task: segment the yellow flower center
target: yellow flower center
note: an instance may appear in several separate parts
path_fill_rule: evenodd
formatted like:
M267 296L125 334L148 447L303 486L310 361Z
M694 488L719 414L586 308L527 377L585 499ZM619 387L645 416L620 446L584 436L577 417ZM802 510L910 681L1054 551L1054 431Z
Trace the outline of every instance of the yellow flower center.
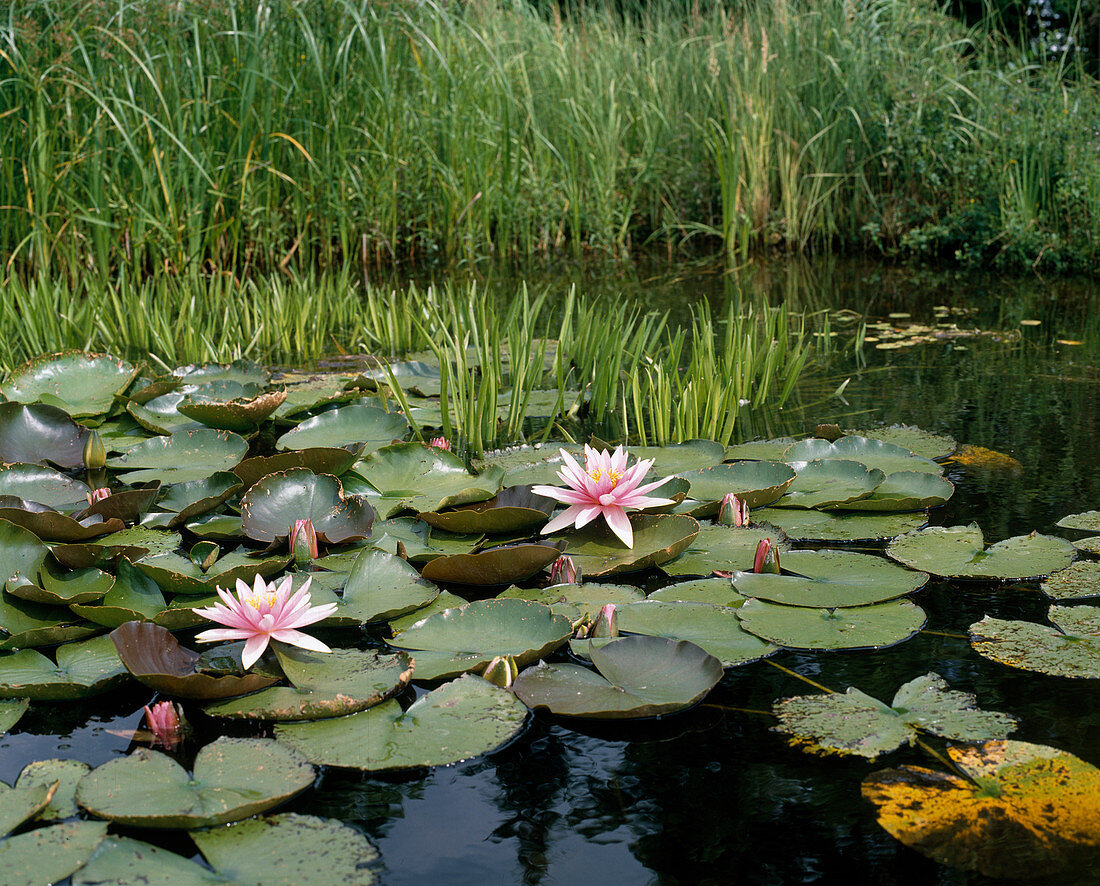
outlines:
M599 482L604 473L598 468L588 471L588 474L594 482ZM608 472L608 477L610 480L613 487L615 486L622 475L621 473L613 470Z
M277 595L273 592L265 593L253 593L246 598L245 602L257 610L261 609L261 605L266 603L268 608L272 607L276 601Z

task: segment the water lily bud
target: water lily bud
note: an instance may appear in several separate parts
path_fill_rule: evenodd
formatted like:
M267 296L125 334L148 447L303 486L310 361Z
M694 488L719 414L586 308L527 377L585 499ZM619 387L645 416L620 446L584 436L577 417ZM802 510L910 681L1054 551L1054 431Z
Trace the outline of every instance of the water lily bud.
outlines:
M777 574L781 572L778 550L772 543L771 538L765 538L759 544L755 555L753 569L753 573L770 573Z
M316 531L310 519L295 520L290 528L289 537L289 546L293 556L295 564L299 566L307 565L318 557L318 541Z
M155 703L151 708L147 704L144 708L147 727L152 734L152 745L160 745L169 750L174 750L182 740L183 724L182 712L174 702L166 701Z
M620 636L617 626L616 609L615 604L607 604L602 608L586 634L586 638L593 638L608 637L612 638Z
M511 689L513 683L519 672L518 667L513 657L509 656L497 656L489 662L482 674L483 678L489 682L502 688Z
M581 572L571 557L563 555L558 557L551 566L550 573L550 585L580 583L582 579Z
M734 493L727 493L722 500L718 517L718 522L723 525L741 527L750 525L749 509L746 502L740 499Z
M448 451L452 449L450 442L444 437L440 436L430 440L428 446L431 448L437 448Z
M88 433L83 450L83 460L85 468L91 470L103 469L106 465L106 450L98 431L92 428Z
M90 506L111 496L111 492L107 487L93 489L86 496L86 498L89 506Z

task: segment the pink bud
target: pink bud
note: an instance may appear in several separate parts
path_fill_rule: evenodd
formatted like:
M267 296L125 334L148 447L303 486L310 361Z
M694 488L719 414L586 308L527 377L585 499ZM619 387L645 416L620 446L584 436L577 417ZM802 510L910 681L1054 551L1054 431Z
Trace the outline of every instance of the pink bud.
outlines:
M586 634L587 638L609 637L614 638L620 635L617 627L616 608L614 604L607 604L600 609L599 613Z
M764 538L759 544L755 555L753 569L753 573L770 573L777 574L781 572L779 558L778 549L774 547L770 538Z
M294 522L289 531L289 546L297 565L306 565L318 557L318 541L316 531L310 519L301 519Z
M86 495L86 498L89 506L110 497L111 493L108 488L96 488Z
M437 448L448 451L451 451L451 443L444 437L440 436L430 440L428 446L432 448Z
M151 742L154 746L158 744L169 750L176 749L182 737L182 722L181 713L177 705L169 701L163 701L155 704L150 708L147 704L144 708L146 724L153 737Z
M558 557L551 566L550 573L550 581L551 585L567 583L579 583L582 577L580 571L571 557L563 555Z
M734 493L727 493L722 500L718 517L718 522L723 525L739 527L750 525L749 509L746 502L740 499Z

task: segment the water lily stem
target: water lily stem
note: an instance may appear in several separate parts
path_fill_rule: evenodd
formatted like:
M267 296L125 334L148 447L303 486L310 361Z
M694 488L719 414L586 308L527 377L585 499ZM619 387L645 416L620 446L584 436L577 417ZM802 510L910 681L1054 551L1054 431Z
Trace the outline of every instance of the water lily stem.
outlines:
M926 630L923 630L921 633L929 635L956 639L969 640L969 636L955 633Z
M712 703L705 703L699 706L702 707L711 708L726 711L730 711L744 713L757 714L769 716L777 716L771 711L759 709L744 708Z
M766 663L789 675L801 680L818 689L830 694L834 694L836 692L794 671L767 659L763 659Z

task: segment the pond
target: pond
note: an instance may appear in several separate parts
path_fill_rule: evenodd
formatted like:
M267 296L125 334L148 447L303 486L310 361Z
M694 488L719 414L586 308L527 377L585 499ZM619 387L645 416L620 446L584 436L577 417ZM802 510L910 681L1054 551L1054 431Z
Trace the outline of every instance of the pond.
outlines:
M1100 714L1094 681L1054 677L1005 667L972 651L966 629L985 616L1043 622L1050 602L1033 583L933 579L912 597L929 615L921 633L884 651L792 652L733 668L698 707L666 718L609 725L537 714L503 750L450 766L385 776L328 768L315 789L293 800L292 811L338 819L359 828L380 851L376 870L385 884L691 884L836 882L977 884L994 881L938 864L899 843L878 825L872 806L861 798L861 783L870 773L904 764L943 768L918 747L905 747L875 761L805 754L774 731L773 701L819 691L797 676L836 691L853 687L887 702L901 684L934 670L954 689L973 692L981 709L1008 712L1020 721L1012 738L1055 747L1100 765ZM786 407L744 414L734 439L805 434L824 422L855 429L895 423L915 425L1009 457L948 464L946 476L956 487L950 502L930 512L932 525L980 524L987 543L1035 531L1074 539L1082 535L1053 525L1065 515L1100 507L1100 288L1086 283L1015 281L831 262L765 267L734 276L708 265L635 271L595 280L585 269L558 269L556 286L575 275L588 292L623 291L682 320L686 306L703 297L719 304L737 284L807 310L850 308L870 321L862 349L852 348L854 323L839 326L832 360L804 382ZM125 753L142 714L132 691L117 691L84 702L33 706L12 732L0 738L0 779L12 784L25 764L41 758L74 757L94 766ZM198 713L196 747L225 731ZM186 840L138 834L188 855ZM641 577L648 591L668 582L654 571ZM958 336L940 324L951 323L977 334ZM916 325L932 340L910 345ZM487 286L511 286L507 277L489 277Z

